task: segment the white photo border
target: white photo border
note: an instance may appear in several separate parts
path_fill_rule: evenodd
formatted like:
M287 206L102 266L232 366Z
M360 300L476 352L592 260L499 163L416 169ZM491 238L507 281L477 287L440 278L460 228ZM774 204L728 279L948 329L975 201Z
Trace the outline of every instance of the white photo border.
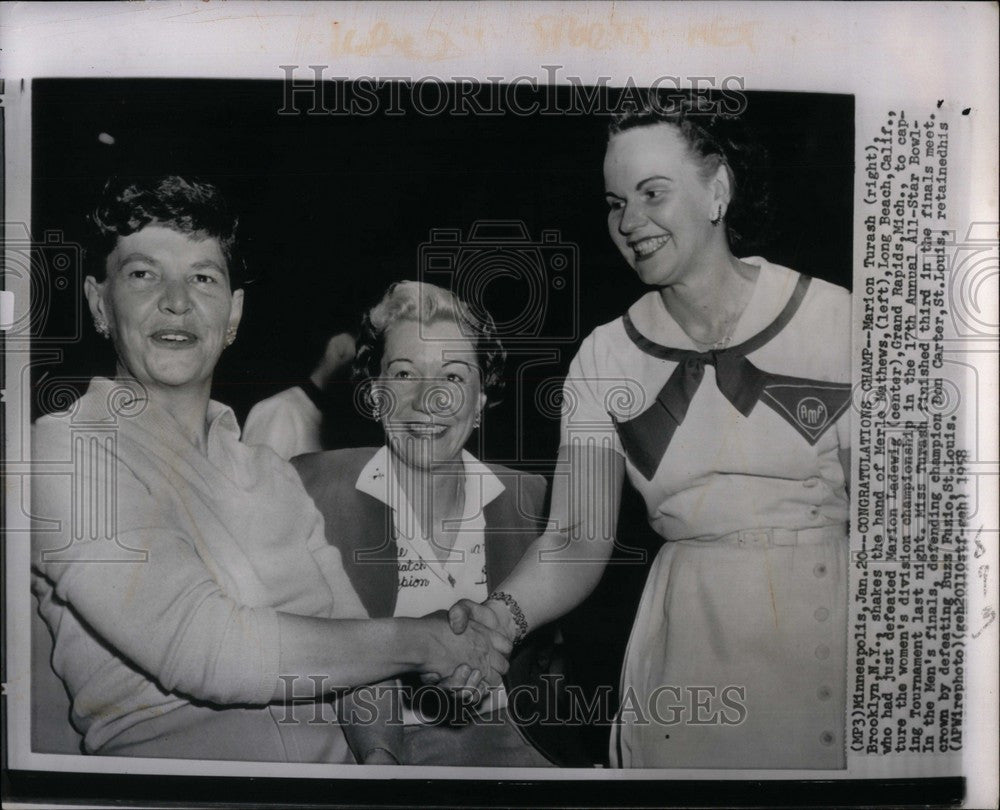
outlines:
M954 153L950 220L959 228L974 222L996 223L997 67L996 5L927 4L639 3L414 4L213 2L4 4L0 9L0 36L4 41L5 222L31 222L31 79L49 77L281 78L280 65L335 65L336 76L417 77L432 75L544 79L543 65L556 65L587 83L609 75L613 87L631 79L638 87L679 71L688 87L692 77L742 75L746 89L848 93L856 96L857 164L861 166L862 130L883 119L886 110L908 105L926 109L942 98L945 112L973 109ZM508 779L512 774L495 769L383 768L295 764L272 765L33 754L26 750L28 701L23 701L31 598L27 587L27 545L16 521L16 505L8 499L6 536L7 702L9 768L126 773L365 779ZM997 629L995 624L970 651L969 720L959 769L968 779L968 806L997 799ZM774 771L647 771L567 770L518 772L517 778L626 780L673 779L809 779L907 778L954 775L951 766L930 774L926 758L901 758L890 763L868 759L844 772ZM5 387L6 450L25 437L27 393L17 389L22 369L8 346ZM997 402L996 345L977 359L984 402ZM985 487L989 565L997 573L996 487ZM996 446L996 414L991 408L993 423L979 426L983 447ZM996 460L984 454L978 474L995 482ZM15 318L28 299L24 290L7 286L14 296ZM855 254L862 249L860 208L855 209ZM996 324L996 301L983 317Z

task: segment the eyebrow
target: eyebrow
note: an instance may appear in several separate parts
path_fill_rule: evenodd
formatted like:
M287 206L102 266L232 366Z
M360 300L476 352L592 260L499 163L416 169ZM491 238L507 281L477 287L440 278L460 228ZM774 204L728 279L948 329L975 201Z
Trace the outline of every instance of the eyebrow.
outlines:
M655 181L664 181L670 183L675 181L671 178L660 175L655 175L643 179L638 182L635 187L637 191L642 189L642 187L648 183ZM620 198L620 196L611 191L607 190L605 192L605 196L611 196Z
M225 268L213 260L209 259L205 259L197 262L191 265L191 269L203 269L207 268L211 269L215 269L222 273L226 272Z
M120 268L131 262L139 261L143 261L156 266L160 264L157 260L147 254L139 253L131 253L120 260L118 267Z
M139 261L148 263L157 267L161 266L161 263L153 257L146 254L137 252L129 254L120 261L118 265L119 269L130 263ZM227 273L227 269L210 259L204 259L192 264L189 269L199 270L206 269L213 269L224 275Z
M636 190L638 190L644 185L650 182L657 181L657 180L672 183L674 182L672 178L660 175L655 175L646 178L640 181L636 185Z
M463 365L470 369L474 368L473 364L463 360L457 359L447 359L442 362L442 365L459 364ZM414 364L412 360L406 357L400 357L398 358L394 358L388 361L386 365L387 368L395 363L404 362Z

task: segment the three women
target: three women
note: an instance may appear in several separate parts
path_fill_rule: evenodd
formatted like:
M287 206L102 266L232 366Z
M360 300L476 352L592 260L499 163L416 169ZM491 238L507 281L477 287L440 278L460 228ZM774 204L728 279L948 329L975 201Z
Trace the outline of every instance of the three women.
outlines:
M612 743L612 760L625 767L842 767L847 547L849 300L846 292L755 257L734 255L743 212L756 201L747 190L745 154L728 120L645 109L614 122L604 160L610 235L629 265L654 290L584 341L567 378L559 464L567 473L552 493L548 532L532 544L516 566L490 564L490 483L502 474L460 453L485 402L490 371L461 317L384 320L375 399L387 433L387 448L304 459L298 469L327 519L321 551L309 530L304 546L313 560L340 550L326 584L332 597L344 585L373 616L411 617L453 595L452 629L476 641L450 682L469 685L504 668L488 645L507 650L579 603L595 585L612 550L619 494L626 475L646 501L651 525L666 541L653 566L631 636L621 683L627 703ZM167 410L176 402L167 389L190 387L193 398L171 416L194 451L213 450L206 384L227 328L239 321L238 300L204 299L216 331L204 340L195 319L134 331L128 318L115 319L126 377L153 381ZM349 663L334 663L330 650L352 651L351 623L329 621L342 607L329 601L300 609L326 619L280 618L282 669L334 673L342 685L370 682L410 669L447 676L456 656L385 657L357 648ZM735 712L663 722L665 702L691 690L715 700L738 698ZM355 743L362 761L418 761L407 741L429 733L417 720L400 737ZM43 614L52 592L71 605L95 585L38 565ZM145 679L165 695L177 684L164 678L151 652L125 648L125 657L155 674ZM103 287L90 284L94 317L106 316L107 305L132 287ZM211 597L227 565L206 565L197 528L189 528ZM393 626L375 621L364 639L392 651ZM281 608L286 595L257 587L246 598ZM221 624L247 633L238 608L227 603ZM247 614L256 645L271 613ZM147 496L160 469L146 479L121 458ZM245 699L250 692L204 693L210 701ZM527 503L536 504L532 477L520 477ZM154 225L150 236L171 241L178 230ZM260 690L249 697L261 699L268 663L257 663ZM200 256L184 265L189 270L221 261ZM457 550L467 563L458 573L448 565ZM108 634L106 641L132 644L130 633ZM420 749L445 751L452 736ZM486 568L472 561L478 537ZM164 313L177 291L165 283ZM530 519L516 526L522 537L533 532ZM536 753L514 744L512 758ZM46 618L57 629L63 617L50 611ZM128 361L132 333L140 350ZM210 476L193 465L192 478ZM519 518L540 516L533 506ZM156 608L171 616L172 602Z

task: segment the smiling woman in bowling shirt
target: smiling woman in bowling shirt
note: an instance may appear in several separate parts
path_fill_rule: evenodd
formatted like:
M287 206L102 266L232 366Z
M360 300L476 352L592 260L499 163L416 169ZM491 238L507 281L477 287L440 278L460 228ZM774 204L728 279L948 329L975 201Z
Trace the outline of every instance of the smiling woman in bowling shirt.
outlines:
M427 283L401 282L392 286L364 318L355 366L377 419L385 430L386 444L379 448L359 448L300 456L292 461L326 520L327 539L340 550L353 585L371 616L409 617L446 609L459 597L483 602L540 533L546 490L543 477L481 462L464 448L502 386L503 351L489 315L479 316L449 291ZM383 691L377 723L347 723L345 730L359 763L543 767L555 762L585 764L570 728L534 721L525 726L514 720L545 715L536 703L546 692L539 678L559 664L559 650L550 627L529 637L513 654L505 684L490 691L465 722L441 722L440 703L420 706L421 685L409 684L395 693ZM518 705L508 707L508 690L524 685L515 694ZM403 726L384 722L402 715ZM401 712L391 705L401 700Z
M597 328L583 343L566 376L560 457L569 472L565 488L553 491L550 524L563 530L541 537L501 588L509 597L479 605L459 602L450 613L457 630L469 615L503 629L512 640L576 606L597 583L612 549L620 492L625 475L646 501L649 523L665 541L651 569L629 640L622 676L623 709L611 742L611 760L624 768L844 768L850 357L850 298L847 291L753 256L739 258L733 252L755 227L767 199L750 180L759 162L736 117L684 111L668 112L651 105L612 122L604 162L609 234L631 269L652 289L621 318ZM689 711L675 721L671 701L689 704ZM559 565L560 553L572 556L573 564Z

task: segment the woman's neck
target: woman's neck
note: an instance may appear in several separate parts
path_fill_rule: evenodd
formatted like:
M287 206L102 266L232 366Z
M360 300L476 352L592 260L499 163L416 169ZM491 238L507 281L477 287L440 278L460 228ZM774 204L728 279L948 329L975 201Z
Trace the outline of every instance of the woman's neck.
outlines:
M459 458L455 464L443 469L413 467L397 459L393 459L392 468L397 481L405 494L413 512L428 539L433 541L436 552L440 548L439 557L444 558L453 546L457 533L454 527L463 514L465 506L464 466Z
M176 421L182 432L198 450L207 452L207 438L208 432L207 417L210 398L210 381L197 385L190 385L174 388L163 386L150 386L139 383L119 364L117 370L117 378L139 385L150 401L167 412Z
M705 253L697 265L686 274L684 281L661 289L660 294L669 313L688 336L697 344L710 347L721 347L729 343L737 322L748 304L759 272L759 267L742 262L725 247Z

